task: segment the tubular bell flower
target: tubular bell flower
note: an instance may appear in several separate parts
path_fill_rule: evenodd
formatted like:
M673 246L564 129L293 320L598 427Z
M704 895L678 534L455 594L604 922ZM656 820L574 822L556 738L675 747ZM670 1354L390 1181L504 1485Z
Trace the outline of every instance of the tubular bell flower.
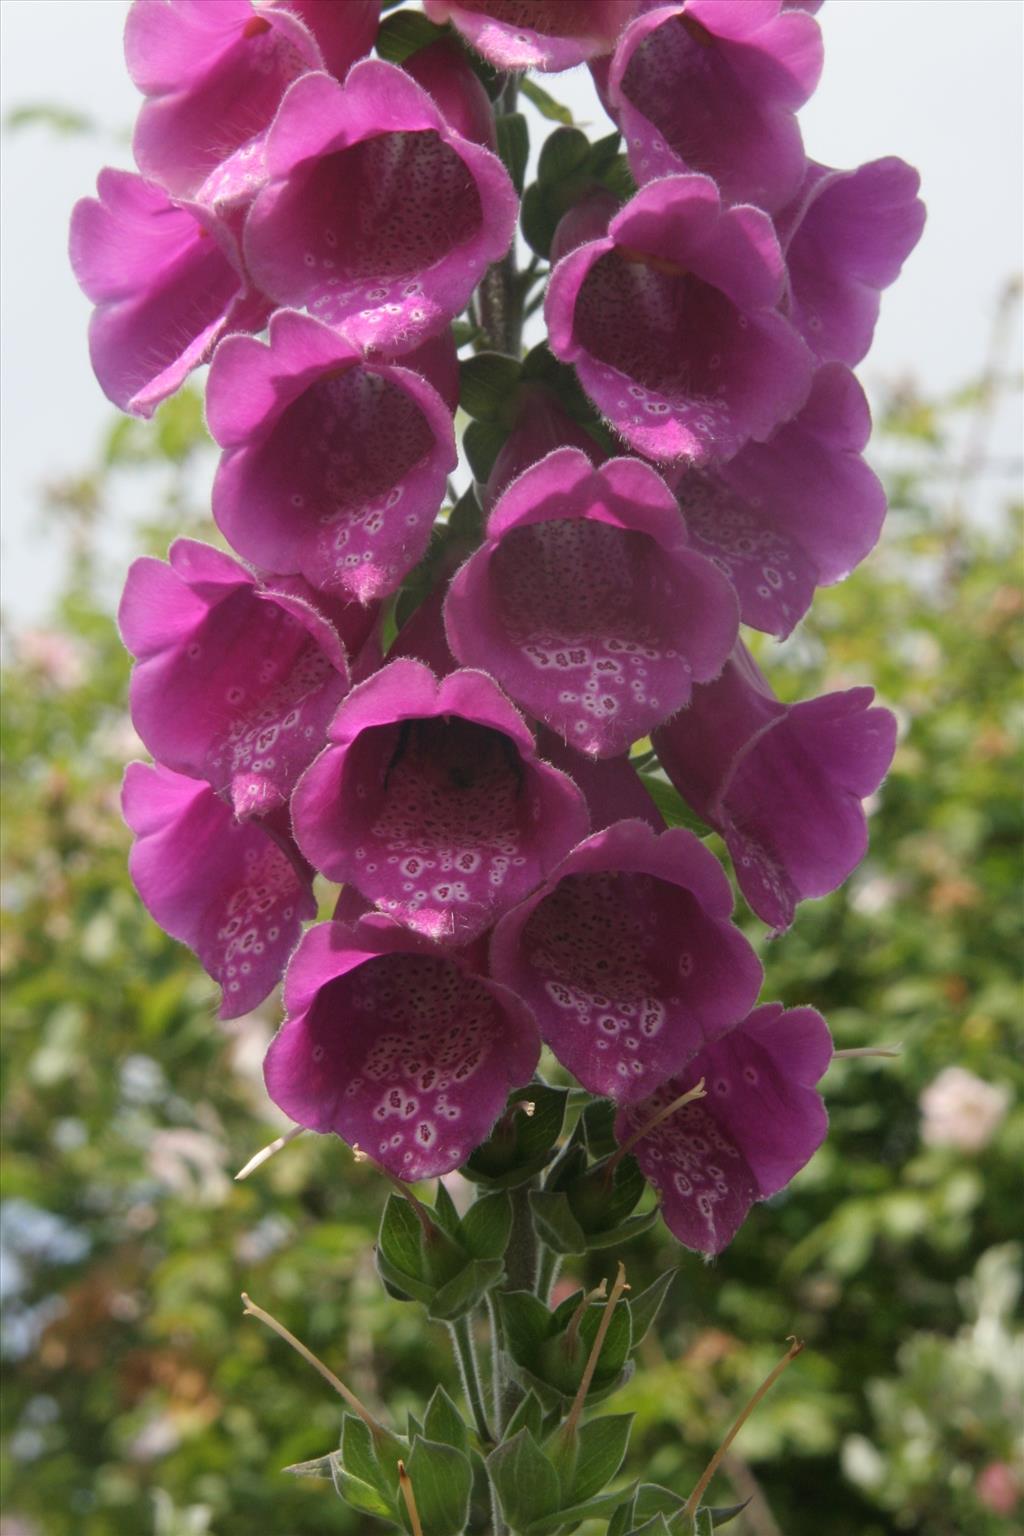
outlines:
M422 662L404 658L393 662L348 694L328 730L329 745L299 780L292 802L294 833L305 856L332 881L348 882L398 921L444 943L466 945L527 894L588 830L588 815L581 792L560 772L537 759L531 731L491 678L478 671L458 670L438 681Z
M582 451L569 447L556 450L517 478L502 494L488 520L486 541L453 578L444 612L451 649L461 663L486 668L519 704L583 752L596 757L617 755L686 703L694 681L716 677L734 644L739 621L731 585L712 564L691 550L675 498L654 470L637 459L618 458L596 468Z
M919 199L919 173L897 157L886 157L851 171L840 171L809 162L801 189L776 221L787 263L788 283L783 308L818 358L856 365L869 351L880 306L880 291L894 282L922 234L926 216L925 204Z
M880 533L886 509L885 489L861 456L871 433L870 413L864 393L853 374L841 363L828 363L817 370L806 405L791 421L780 426L766 443L748 443L736 457L713 471L687 470L672 479L695 549L713 560L735 586L742 622L782 639L788 636L809 608L817 585L830 585L846 577L873 548Z
M118 616L123 642L138 660L131 679L132 720L148 750L162 763L177 772L205 779L229 801L240 820L286 804L297 777L322 747L328 722L349 686L347 656L337 630L315 606L315 593L299 580L290 591L263 584L230 557L191 539L178 539L170 547L168 564L145 556L130 567Z
M460 45L452 38L442 36L436 41L418 49L402 62L402 67L433 99L452 128L465 139L472 141L491 151L497 151L497 138L494 114L486 91Z
M91 364L103 391L120 409L148 418L160 402L176 390L191 370L207 360L220 338L230 330L257 330L265 323L270 306L249 284L233 237L224 223L198 204L173 203L163 191L135 174L107 168L97 178L98 199L81 199L72 211L69 258L80 287L96 307L89 326Z
M457 134L433 100L403 69L370 59L353 66L343 87L326 74L310 74L295 82L286 95L267 139L268 183L252 206L245 228L245 255L260 284L278 303L303 307L345 333L361 349L392 355L411 351L446 327L465 306L488 266L504 255L514 235L518 199L505 168L494 154Z
M723 208L715 183L705 176L668 176L647 185L611 220L606 237L580 245L560 261L551 274L545 308L551 349L562 361L574 363L584 389L617 433L641 454L663 463L685 461L699 464L731 458L749 439L762 440L801 408L810 389L813 356L789 323L774 311L783 293L785 266L769 217L754 207Z
M752 203L770 212L782 207L798 190L806 162L795 114L816 88L824 59L819 25L808 15L787 13L776 0L686 0L653 8L633 21L620 41L611 65L608 88L611 106L620 121L633 174L640 184L677 172L699 172L712 176L729 202Z
M832 1043L826 1022L813 1008L801 1007L785 1011L780 1003L759 1006L729 1034L703 1048L647 1101L623 1108L616 1120L616 1136L625 1144L676 1100L704 1080L705 1096L687 1102L656 1124L630 1147L642 1171L661 1196L665 1224L687 1248L709 1255L719 1254L737 1233L752 1204L779 1192L808 1161L824 1139L829 1119L816 1085L831 1063Z
M643 821L621 821L581 842L553 872L544 885L498 923L491 945L491 974L531 1005L544 1040L586 1089L628 1105L646 1098L698 1050L733 1027L753 1006L762 980L762 968L748 942L730 920L732 896L726 876L712 854L690 832L677 828L658 835Z
M472 973L458 956L440 953L427 941L377 914L351 926L337 922L320 924L307 932L289 967L285 985L286 1020L268 1049L264 1070L269 1097L296 1122L321 1132L333 1131L404 1181L432 1178L458 1167L489 1133L504 1108L510 1090L529 1081L539 1056L539 1038L529 1010L503 987Z
M552 73L564 70L611 51L617 37L636 10L638 0L424 0L426 15L438 25L450 21L470 44L497 69L505 71L533 68Z
M222 988L221 1018L234 1018L255 1008L278 982L304 922L317 915L311 876L284 830L271 832L266 821L235 822L229 809L206 782L177 774L162 766L131 763L126 770L122 796L124 818L137 837L128 860L131 877L147 909L164 931L193 949L204 968Z
M865 855L868 831L861 802L878 789L892 761L896 738L896 719L887 709L871 706L875 690L863 686L786 706L776 698L748 652L740 645L716 682L694 690L690 706L653 734L654 745L664 770L689 805L725 838L742 892L754 912L780 933L791 925L797 902L836 890Z
M265 134L289 85L306 72L328 70L342 79L349 66L373 47L381 0L347 0L344 5L323 4L321 0L279 0L255 5L247 0L134 0L125 27L125 52L129 75L146 98L137 120L132 148L141 171L176 196L216 202L252 196L264 178L263 153Z
M224 449L213 488L213 516L234 548L264 570L302 574L313 586L367 602L394 590L425 549L448 475L457 462L451 413L433 386L412 366L367 361L348 339L316 320L292 311L279 311L271 319L269 347L250 337L229 337L218 351L208 381L207 408L210 430ZM450 336L431 343L426 361L433 369L434 353L451 352Z

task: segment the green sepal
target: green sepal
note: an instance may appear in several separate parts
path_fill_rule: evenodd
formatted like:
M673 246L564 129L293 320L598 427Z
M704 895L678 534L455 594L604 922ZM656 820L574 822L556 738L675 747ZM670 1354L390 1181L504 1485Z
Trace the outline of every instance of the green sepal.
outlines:
M428 1439L454 1446L464 1454L468 1454L470 1444L468 1428L457 1407L443 1386L439 1384L435 1389L427 1406L424 1421L424 1433Z
M281 1469L285 1473L293 1476L329 1479L332 1477L332 1462L338 1456L338 1452L332 1452L322 1456L298 1463L289 1465Z
M488 480L496 460L508 436L508 430L499 423L471 420L463 433L462 446L475 481L482 484Z
M337 1453L346 1472L350 1475L374 1488L383 1499L397 1499L397 1461L408 1453L408 1442L382 1428L374 1435L362 1419L346 1411L343 1415L339 1452Z
M473 1152L462 1170L468 1178L496 1189L508 1189L524 1182L545 1167L552 1157L563 1124L568 1091L532 1082L511 1095L508 1109L486 1141ZM524 1101L533 1103L533 1115L514 1111L513 1106Z
M751 1500L749 1496L744 1502L728 1506L709 1507L705 1506L698 1510L698 1514L703 1514L710 1518L711 1528L717 1530L730 1522L746 1509Z
M608 1099L594 1099L586 1106L581 1117L584 1137L591 1156L596 1160L609 1156L617 1150L618 1144L614 1130L617 1113L617 1106Z
M462 1536L468 1516L473 1477L469 1457L454 1446L418 1436L414 1441L406 1465L411 1480L417 1508L425 1536Z
M427 1305L428 1316L435 1321L453 1321L470 1311L501 1278L504 1270L503 1260L474 1260L467 1264L450 1280L436 1291Z
M574 1504L584 1503L598 1494L619 1471L627 1451L634 1415L630 1414L602 1416L583 1424L577 1433L577 1448L574 1475L568 1491Z
M585 133L574 126L561 126L549 135L541 148L538 159L537 176L538 182L545 184L557 183L572 175L583 167L591 154L592 146Z
M482 1196L471 1205L461 1223L461 1240L463 1245L475 1259L489 1261L503 1258L507 1247L511 1231L513 1215L510 1197L504 1192L496 1192Z
M517 194L522 193L529 152L529 131L526 118L519 112L496 115L495 122L498 154L509 173Z
M524 190L521 211L521 228L526 241L536 253L547 258L558 222L574 205L595 191L607 191L621 203L634 194L636 187L625 156L619 153L620 134L615 132L593 143L575 126L561 126L549 135L540 152L536 180Z
M573 1214L567 1194L562 1190L536 1190L530 1192L530 1205L537 1234L545 1244L559 1254L569 1255L586 1253L588 1245L587 1238Z
M514 1412L505 1430L505 1438L512 1438L520 1429L527 1428L538 1442L541 1441L544 1412L541 1402L533 1391L529 1389L523 1397Z
M628 1532L626 1536L673 1536L671 1529L667 1523L665 1515L659 1513L643 1524Z
M636 1517L636 1494L634 1491L613 1513L607 1529L606 1536L629 1536L629 1532L635 1527Z
M482 351L459 363L459 404L468 415L479 421L499 422L507 427L513 425L509 416L520 381L521 365L518 359L495 351Z
M623 1498L623 1491L619 1490L612 1493L600 1495L592 1499L560 1509L554 1515L534 1522L528 1529L528 1536L545 1536L564 1527L573 1528L585 1520L607 1518L608 1514L616 1508L617 1502Z
M623 1246L655 1224L658 1216L658 1208L654 1207L650 1211L633 1216L610 1231L588 1235L587 1240L588 1249L598 1250Z
M379 27L376 42L376 50L380 57L389 63L401 65L416 52L447 35L446 30L431 23L422 12L410 10L400 10L386 17Z
M524 1360L534 1353L548 1335L551 1323L551 1315L547 1307L530 1291L502 1291L496 1296L506 1348L514 1360Z
M685 1504L686 1500L663 1485L644 1483L638 1488L635 1500L635 1518L641 1522L649 1520L659 1513L670 1517L676 1514Z
M442 1179L438 1179L433 1213L437 1222L448 1235L457 1239L459 1234L460 1222L459 1213L449 1192Z
M524 74L520 79L519 87L522 93L545 118L570 126L574 120L568 107L559 102L546 91L530 76Z
M668 1292L679 1272L675 1268L664 1272L646 1289L634 1297L629 1297L627 1301L631 1317L632 1333L631 1347L635 1349L646 1335L656 1318Z
M332 1459L331 1468L335 1490L343 1501L360 1512L387 1519L395 1519L395 1509L374 1487L349 1473L342 1465L340 1459L336 1457Z
M699 838L704 839L711 835L714 829L704 822L689 806L660 769L645 769L639 773L641 784L653 801L659 813L670 828L682 827L692 832Z
M568 1350L566 1328L583 1295L580 1291L569 1297L552 1314L537 1298L526 1292L499 1293L498 1301L505 1329L505 1346L512 1369L524 1387L533 1388L546 1411L565 1404L575 1395L604 1310L600 1301L587 1307L580 1321L575 1350ZM631 1325L626 1303L620 1299L611 1318L588 1395L588 1402L595 1402L621 1386L633 1371L629 1356Z
M487 1458L487 1467L505 1519L514 1530L523 1532L560 1509L562 1497L560 1481L557 1472L540 1448L529 1429L523 1428L512 1437L502 1442Z
M418 1416L411 1410L407 1411L406 1430L407 1437L410 1443L418 1436L422 1437L424 1432L424 1427L422 1422Z

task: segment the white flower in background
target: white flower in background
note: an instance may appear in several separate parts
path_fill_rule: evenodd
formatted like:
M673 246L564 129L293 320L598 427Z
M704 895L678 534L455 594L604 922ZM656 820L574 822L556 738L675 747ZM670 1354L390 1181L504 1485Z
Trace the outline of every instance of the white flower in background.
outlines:
M952 1066L944 1069L921 1093L919 1103L923 1118L921 1133L924 1143L934 1146L951 1146L967 1152L979 1151L988 1145L1009 1108L1011 1097L1008 1088L988 1083L962 1067Z

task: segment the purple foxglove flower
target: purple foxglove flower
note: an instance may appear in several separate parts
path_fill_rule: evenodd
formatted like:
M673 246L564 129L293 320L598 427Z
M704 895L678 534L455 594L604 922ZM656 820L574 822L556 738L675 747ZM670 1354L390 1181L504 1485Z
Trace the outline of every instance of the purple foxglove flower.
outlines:
M283 0L259 5L243 0L134 0L125 25L125 52L130 77L147 98L137 120L132 148L141 172L177 196L218 203L250 199L265 179L264 138L288 86L306 72L329 70L341 79L351 64L373 47L381 0L347 0L344 5L323 4L321 0Z
M168 934L191 947L207 972L222 988L221 1018L234 1018L255 1008L276 985L298 940L302 922L316 916L311 874L285 833L264 820L240 824L206 782L177 774L162 766L132 762L126 772L122 796L124 818L137 837L128 860L131 877L149 913Z
M550 875L545 885L500 921L491 940L491 974L532 1007L545 1042L587 1090L628 1105L646 1098L697 1051L736 1025L756 1000L763 973L754 951L730 919L733 902L727 878L715 858L690 831L675 828L657 835L646 822L621 821L581 842Z
M713 471L687 470L671 479L687 522L693 547L713 560L728 576L737 593L743 623L781 638L787 637L809 608L816 587L841 581L874 548L887 510L884 488L861 456L871 432L870 410L859 383L844 365L830 362L817 371L806 406L764 444L748 443L733 460Z
M552 238L550 253L550 260L552 267L583 244L604 238L611 221L620 209L619 200L611 193L601 188L594 188L572 205L559 221Z
M543 758L571 778L583 792L589 811L591 829L596 832L624 819L643 820L657 832L665 831L665 822L627 755L598 759L587 758L566 745L558 735L541 726L538 732L538 750Z
M489 517L486 541L453 578L444 610L449 643L459 662L488 670L516 702L590 757L616 756L687 702L694 682L716 677L733 646L738 628L738 607L730 584L710 562L690 549L675 497L654 470L640 460L619 458L595 468L581 450L562 447L525 472L506 489Z
M686 0L653 9L635 19L620 41L611 66L608 90L626 142L630 166L639 185L677 172L701 172L714 178L728 202L752 203L772 213L787 203L798 190L806 165L796 113L816 87L824 59L819 25L809 15L783 12L779 0Z
M513 237L518 206L514 188L499 158L455 132L431 97L400 68L375 60L354 65L342 87L325 74L308 75L290 87L269 134L266 151L269 182L254 202L245 227L245 255L258 282L278 303L302 307L343 331L361 348L391 355L409 352L446 327L463 308L489 264L503 256Z
M173 203L164 191L133 174L108 168L99 173L97 199L80 199L72 212L69 256L78 284L97 306L89 327L91 362L104 394L123 410L145 417L180 386L190 371L207 360L219 339L229 330L261 329L270 310L267 301L248 284L234 240L226 225L198 205Z
M424 664L404 657L391 663L347 695L328 730L329 745L300 779L292 801L294 832L304 854L331 880L347 882L401 923L441 942L463 946L491 926L498 915L523 898L588 830L588 814L581 793L562 773L537 759L531 731L491 678L477 671L459 670L438 681Z
M339 922L319 924L306 933L290 965L285 984L286 1019L267 1052L264 1069L268 1095L293 1121L320 1132L333 1131L396 1176L411 1183L456 1169L487 1136L503 1110L510 1090L529 1081L539 1057L539 1037L529 1010L505 988L472 972L461 957L437 951L429 942L376 914L352 926Z
M586 60L610 52L617 37L636 10L637 0L425 0L424 8L429 18L439 24L450 21L470 44L497 69L504 71L534 68L552 73L568 69Z
M417 50L404 61L402 67L434 100L448 123L462 137L492 151L497 149L495 119L490 100L477 74L454 39L444 37Z
M592 437L567 414L551 391L542 384L528 383L520 387L513 429L496 457L482 496L483 510L489 514L509 483L557 448L570 447L582 451L594 465L602 462L607 456Z
M753 1203L778 1193L810 1159L824 1139L829 1118L815 1086L831 1063L832 1043L826 1023L813 1008L800 1007L785 1011L780 1003L759 1006L739 1026L692 1057L683 1070L646 1101L623 1109L617 1118L616 1135L623 1144L675 1100L705 1080L705 1096L687 1103L656 1125L634 1145L633 1153L649 1182L660 1193L664 1222L685 1247L710 1256L720 1253L734 1237Z
M754 207L723 208L716 185L705 176L668 176L643 188L610 222L607 237L581 245L558 263L550 278L545 308L551 349L562 361L574 363L584 389L613 427L634 449L659 462L689 461L698 464L731 458L748 439L762 440L802 407L810 387L814 359L794 329L774 309L782 296L785 271L781 252L768 216Z
M207 411L211 431L224 450L212 492L215 519L234 549L265 570L303 575L314 587L368 601L393 591L425 550L448 476L457 461L451 412L436 391L415 368L367 360L344 336L306 315L280 310L271 319L269 347L250 337L230 337L218 350L208 380ZM431 347L452 347L449 337Z
M897 157L886 157L851 171L839 171L809 162L801 190L775 221L787 262L788 288L782 308L819 358L856 365L869 351L880 307L880 291L894 282L922 234L927 212L919 196L919 173Z
M145 556L130 567L119 612L121 638L138 661L131 678L132 719L145 745L161 763L179 773L205 779L230 802L240 821L286 804L298 776L322 748L328 724L349 685L347 658L338 632L316 607L313 589L283 591L262 583L230 557L194 540L179 539L170 547L168 564Z
M868 833L861 801L878 789L891 763L896 743L896 720L887 709L871 706L874 689L859 687L786 706L776 698L748 652L741 644L717 681L695 690L689 707L654 734L654 745L664 770L689 805L724 837L744 896L755 913L780 933L790 926L799 900L822 896L838 888L866 854Z

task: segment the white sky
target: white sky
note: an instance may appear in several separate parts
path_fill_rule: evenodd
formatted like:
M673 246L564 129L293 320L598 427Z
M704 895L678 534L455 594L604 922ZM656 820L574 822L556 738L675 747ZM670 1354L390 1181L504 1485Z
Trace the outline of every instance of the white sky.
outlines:
M930 215L925 237L898 284L886 295L873 351L859 370L865 383L912 373L930 390L956 387L980 370L985 358L996 296L1022 261L1024 119L1021 102L1024 8L1018 0L827 0L822 12L827 62L822 84L801 117L808 154L831 165L850 166L887 154L898 154L920 168ZM120 38L128 0L0 0L0 86L4 115L19 106L43 103L70 106L96 119L104 132L93 138L62 138L39 126L6 136L3 148L2 386L3 448L1 467L3 613L16 624L41 620L59 581L60 565L38 524L36 486L88 466L113 412L91 375L85 344L89 308L66 264L67 221L76 198L92 193L101 164L131 165L126 136L139 101L124 69ZM586 71L574 71L546 82L581 117L598 123ZM133 552L122 526L107 539L115 586ZM1007 456L1020 451L1017 421L1003 420L998 445ZM119 509L119 522L147 509Z

